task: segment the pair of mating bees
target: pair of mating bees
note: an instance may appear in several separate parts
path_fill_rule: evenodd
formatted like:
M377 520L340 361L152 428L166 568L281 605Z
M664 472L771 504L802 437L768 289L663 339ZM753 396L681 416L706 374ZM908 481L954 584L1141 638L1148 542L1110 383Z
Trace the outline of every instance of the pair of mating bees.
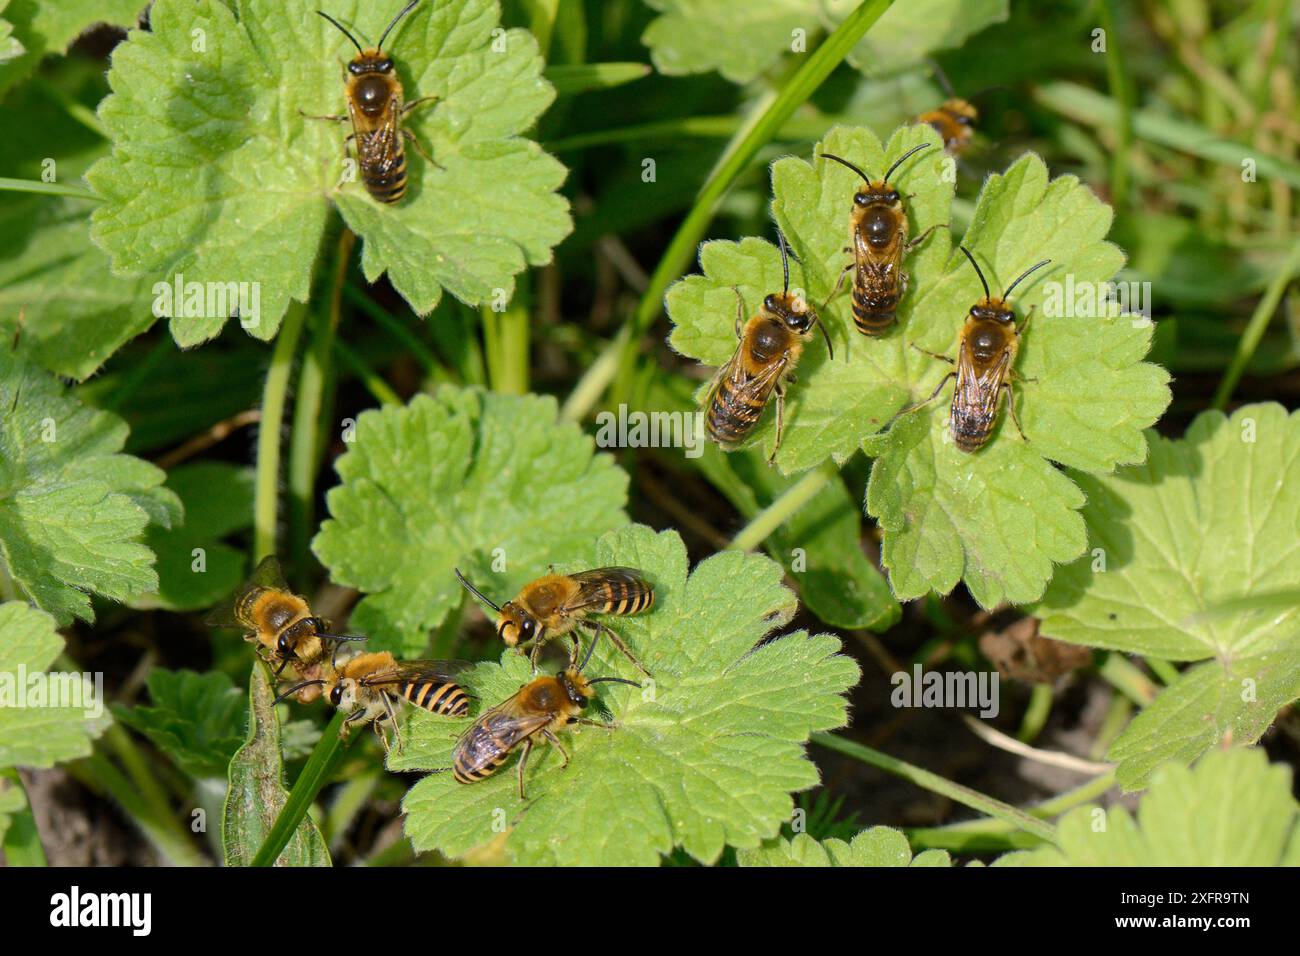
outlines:
M375 48L364 48L344 26L323 11L317 11L319 15L339 29L358 50L358 55L346 65L345 94L349 115L304 116L308 118L336 122L351 121L353 131L346 139L355 143L358 170L366 189L376 201L394 205L403 198L407 187L405 143L409 142L431 165L438 165L424 149L411 131L402 127L402 120L417 107L435 102L440 98L431 94L405 104L403 87L396 74L393 58L382 51L384 42L398 22L418 4L419 0L412 0L390 22Z
M537 677L504 702L484 712L459 739L453 757L454 778L465 784L490 776L522 745L518 784L523 798L523 771L535 738L539 735L561 749L567 767L568 755L553 732L578 719L594 695L590 685L605 681L636 684L621 678L585 678L582 673L602 632L643 672L649 674L618 636L605 625L588 618L589 614L629 615L650 609L655 593L639 571L614 566L570 575L548 575L527 585L516 598L501 606L494 605L456 571L463 584L498 613L497 632L506 644L524 653L529 648L535 674L538 653L544 644L583 625L596 631L580 664L580 644L575 636L568 666L554 677ZM341 643L365 640L359 635L333 634L327 620L313 615L306 599L289 590L276 558L268 556L230 600L207 617L209 625L241 628L279 675L289 668L299 679L276 698L276 703L291 697L307 704L324 695L334 707L349 712L341 732L346 737L353 723L368 722L388 751L384 727L391 727L400 750L397 709L402 701L435 714L452 717L467 716L471 698L456 677L471 664L457 661L397 660L388 652L359 653L340 663L336 654Z

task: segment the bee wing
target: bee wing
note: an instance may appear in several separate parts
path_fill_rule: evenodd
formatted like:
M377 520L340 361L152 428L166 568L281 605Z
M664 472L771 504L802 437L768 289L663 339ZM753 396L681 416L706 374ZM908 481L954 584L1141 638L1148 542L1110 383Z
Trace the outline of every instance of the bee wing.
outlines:
M503 751L507 751L548 724L551 718L549 714L524 712L521 706L525 687L508 699L484 712L458 739L454 749L454 761L471 771L480 769Z
M455 676L473 666L470 662L437 660L407 660L396 662L395 666L371 673L360 679L359 683L365 686L380 686L414 680L454 682Z
M238 587L230 597L213 608L204 618L205 624L212 627L248 628L248 623L239 618L238 609L244 598L252 591L261 589L288 590L279 560L275 555L267 555L257 566L248 581Z
M754 404L766 404L788 363L788 358L784 357L765 367L759 374L751 377L746 375L739 362L736 363L738 373L733 380L736 386L735 398L748 400Z
M963 340L959 351L954 406L961 409L964 414L972 417L989 418L995 414L1001 386L1009 368L1010 350L1005 350L996 362L981 371L967 345Z
M572 600L563 609L566 613L609 603L612 590L609 585L626 585L628 599L651 590L651 586L639 570L627 567L611 566L573 574L569 576L579 583L579 591Z
M349 110L353 123L359 165L382 173L397 163L400 141L399 117L401 104L393 97L383 116L377 120L371 120L349 103Z

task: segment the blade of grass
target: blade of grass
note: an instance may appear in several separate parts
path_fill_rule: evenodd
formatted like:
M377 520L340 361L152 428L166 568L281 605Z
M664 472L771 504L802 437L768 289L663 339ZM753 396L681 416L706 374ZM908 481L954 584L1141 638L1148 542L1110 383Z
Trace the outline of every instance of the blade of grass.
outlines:
M1300 239L1292 245L1290 253L1270 282L1263 296L1257 305L1239 341L1237 349L1215 392L1212 407L1221 410L1225 408L1243 373L1253 355L1272 317L1277 310L1283 294L1288 284L1300 268Z
M1130 154L1133 137L1133 117L1134 101L1132 85L1125 67L1119 41L1121 34L1116 28L1115 0L1102 0L1100 7L1102 25L1110 41L1106 50L1106 64L1108 84L1111 95L1119 107L1116 128L1116 145L1111 157L1111 196L1113 204L1119 210L1127 209L1129 182Z
M833 460L827 459L823 464L807 473L758 514L732 539L729 548L740 550L751 550L759 546L769 536L831 481L838 479L839 469Z
M403 322L373 300L367 294L352 283L346 283L344 287L344 298L351 304L359 308L402 346L419 362L428 378L439 383L452 381L452 376L427 345Z
M262 414L259 428L255 474L253 560L255 564L264 557L276 553L276 542L281 435L288 383L298 342L305 324L307 306L295 302L290 305L278 334L263 389Z
M545 69L544 76L554 86L558 96L565 96L592 90L608 89L624 85L649 75L652 71L650 65L633 62L608 62L600 63L565 65L551 65Z
M307 813L320 790L328 781L344 752L340 733L346 714L340 710L328 724L294 784L289 797L250 865L257 867L268 867L273 865Z
M362 357L340 339L334 339L333 349L343 365L347 366L376 400L382 404L401 405L402 401L399 395L377 374L370 368Z
M614 338L608 348L621 356L618 363L595 362L573 391L598 398L630 356L661 309L666 288L691 264L695 250L724 195L760 149L774 136L796 109L810 97L880 16L891 6L893 0L864 0L785 82L780 91L759 101L747 122L734 135L661 258L630 322L630 334ZM583 418L590 409L565 403L570 418Z
M938 794L1048 842L1055 843L1055 829L1049 824L1017 808L928 771L868 747L825 732L814 732L810 738L813 742L905 779L925 789Z
M64 184L0 177L0 191L10 191L43 194L100 201L100 197L86 187Z

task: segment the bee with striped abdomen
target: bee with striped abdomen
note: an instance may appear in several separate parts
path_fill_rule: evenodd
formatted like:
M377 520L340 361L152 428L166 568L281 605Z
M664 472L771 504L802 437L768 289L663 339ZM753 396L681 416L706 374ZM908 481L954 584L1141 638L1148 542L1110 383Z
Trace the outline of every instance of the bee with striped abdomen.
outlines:
M960 156L970 144L979 115L975 106L967 100L957 97L947 77L937 63L933 63L934 73L948 97L938 108L924 112L916 118L915 122L929 125L938 133L944 144L945 152L954 157Z
M931 144L921 143L906 152L889 167L882 179L874 181L856 165L839 156L823 152L819 156L842 164L859 175L866 187L855 191L850 222L850 245L844 250L852 254L853 260L844 268L830 298L837 294L847 273L853 272L851 306L855 325L860 332L873 337L885 334L896 322L898 303L906 291L908 278L902 267L903 255L922 242L938 225L932 226L914 240L908 241L908 225L904 198L889 182L889 178L904 161Z
M276 667L277 676L288 667L298 676L305 679L318 677L322 664L341 642L364 641L364 636L331 634L328 620L313 615L306 599L290 591L276 556L267 556L258 565L249 581L236 590L233 596L208 614L204 622L211 626L243 629L247 641L259 645L259 653ZM306 704L320 695L310 687L298 700Z
M524 774L528 758L537 736L541 736L560 751L565 768L571 758L555 733L572 722L607 728L614 726L580 717L594 696L592 685L602 682L615 682L640 687L636 682L616 677L585 678L582 673L594 647L594 640L582 663L570 666L556 675L537 677L505 701L483 713L457 741L453 753L453 775L457 782L467 784L492 776L517 748L522 747L517 773L520 800L525 798Z
M549 574L526 585L513 600L499 606L486 597L456 569L455 574L466 589L497 613L496 631L506 645L521 652L530 647L529 657L535 674L540 650L550 639L568 634L580 625L594 631L592 645L602 631L639 671L652 676L629 649L618 634L604 624L589 618L588 614L630 615L649 610L654 604L654 590L639 570L623 567L605 567L567 575ZM579 642L575 635L573 657L577 656Z
M1045 259L1028 268L1007 289L1001 297L993 297L981 270L970 252L963 245L961 249L977 272L985 295L971 307L961 331L958 360L920 349L927 354L954 365L954 370L943 377L927 399L898 413L895 419L932 401L951 378L956 380L948 424L955 446L963 452L975 452L987 443L995 425L1000 401L1005 390L1010 414L1022 439L1027 440L1016 413L1011 383L1016 377L1014 366L1020 338L1028 327L1032 311L1017 331L1014 313L1006 301L1013 289L1028 276L1052 260Z
M397 726L397 704L402 700L432 713L458 718L468 713L470 697L456 681L454 675L468 666L462 662L427 660L398 661L388 651L358 654L338 666L325 667L325 676L303 681L287 689L277 698L277 702L312 685L322 686L325 696L335 708L350 711L341 728L341 735L346 737L352 724L361 721L369 722L388 752L390 746L382 728L385 723L391 726L399 751L401 747L400 731Z
M410 103L403 103L403 87L396 74L392 57L382 52L383 43L396 25L419 1L412 0L394 18L384 31L377 46L366 50L344 26L323 11L318 14L339 29L357 47L358 55L347 65L345 92L349 116L328 115L308 117L339 122L350 119L354 131L346 138L354 142L360 174L367 191L377 201L388 204L398 203L405 193L407 183L404 141L408 141L431 165L437 165L422 148L412 132L402 127L402 120L418 106L436 101L438 97L433 95L422 97Z
M829 355L833 360L833 346L824 325L820 324L818 314L804 298L789 291L789 254L784 237L778 230L784 281L782 294L771 293L766 296L759 311L748 321L744 320L744 302L739 289L734 289L738 299L735 329L739 343L733 356L719 371L705 401L707 436L727 452L740 446L756 427L772 395L776 395L776 435L769 462L775 459L783 433L785 385L796 366L806 341L811 338L813 325L819 325L826 340Z

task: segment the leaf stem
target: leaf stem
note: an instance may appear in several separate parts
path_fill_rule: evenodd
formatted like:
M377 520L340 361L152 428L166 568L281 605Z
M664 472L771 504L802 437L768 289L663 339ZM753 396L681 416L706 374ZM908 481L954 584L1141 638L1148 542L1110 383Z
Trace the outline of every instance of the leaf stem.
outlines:
M306 815L320 790L326 783L343 754L343 743L340 733L346 714L340 709L334 716L325 729L293 786L289 796L253 860L251 866L264 867L273 865Z
M401 405L402 399L387 383L383 378L374 372L360 355L340 339L335 338L333 348L338 357L360 380L373 397L382 404Z
M1113 686L1140 707L1145 707L1155 699L1158 689L1154 683L1135 665L1119 652L1110 652L1097 672Z
M0 177L0 191L12 191L59 196L96 201L102 201L98 195L86 187L56 183L48 183L39 181Z
M298 342L306 319L307 308L303 303L292 302L289 307L277 337L263 389L262 414L259 428L255 477L254 522L254 563L276 552L276 543L281 433L288 383Z
M1103 0L1099 5L1102 25L1109 40L1105 53L1108 87L1111 95L1118 105L1118 113L1116 126L1116 146L1111 159L1111 196L1114 206L1121 211L1127 208L1129 185L1130 154L1133 138L1133 102L1132 89L1125 67L1119 43L1120 33L1116 30L1115 0Z
M1225 408L1245 369L1256 349L1272 316L1276 312L1285 288L1300 267L1300 238L1293 245L1288 256L1270 282L1263 296L1258 303L1238 344L1237 350L1216 390L1211 407L1221 410Z
M805 474L758 514L732 539L729 548L739 550L751 550L761 545L763 541L809 501L831 481L838 479L839 469L832 459L827 459L821 465Z
M295 574L301 579L306 566L310 540L316 476L320 466L322 446L321 435L327 395L334 372L332 365L333 349L341 314L342 289L356 235L346 227L338 230L338 235L331 262L325 271L328 287L312 298L319 303L325 297L325 305L313 310L309 333L310 341L300 366L294 401L294 410L288 462L288 504L291 552Z
M1032 689L1029 702L1015 738L1024 743L1032 743L1041 732L1050 714L1054 698L1053 688L1049 683L1035 683Z
M379 325L421 364L428 378L439 383L452 381L452 377L433 352L408 326L351 283L345 283L343 293L349 303L359 308Z
M855 742L823 732L813 732L811 741L900 777L986 815L993 817L1048 842L1055 843L1055 827L1017 808L928 771Z
M631 355L662 308L664 294L670 284L689 266L696 248L724 195L763 145L769 141L802 103L806 101L867 31L892 4L893 0L864 0L808 58L775 95L755 106L750 118L735 133L662 256L630 321L630 333L616 337L607 348L620 358L617 362L597 361L575 388L575 393L599 398ZM570 405L571 420L581 420L590 409Z

